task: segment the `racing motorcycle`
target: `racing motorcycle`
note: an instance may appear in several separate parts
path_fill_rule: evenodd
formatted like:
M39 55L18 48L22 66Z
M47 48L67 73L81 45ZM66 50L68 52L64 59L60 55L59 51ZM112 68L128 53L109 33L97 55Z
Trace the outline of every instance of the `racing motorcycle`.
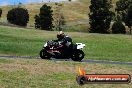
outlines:
M40 57L43 59L48 59L52 58L61 59L72 59L74 61L81 61L84 57L84 52L80 49L83 49L85 46L86 45L81 43L71 44L68 49L67 47L66 47L58 42L53 42L55 41L51 40L47 42L46 42L43 47L41 51L40 52Z

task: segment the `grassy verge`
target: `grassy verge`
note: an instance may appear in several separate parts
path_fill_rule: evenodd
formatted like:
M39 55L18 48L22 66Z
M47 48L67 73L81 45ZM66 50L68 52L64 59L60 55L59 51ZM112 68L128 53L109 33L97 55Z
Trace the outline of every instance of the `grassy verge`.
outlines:
M78 66L82 66L87 72L89 74L94 74L92 73L101 74L128 74L132 75L131 66L122 65L124 66L118 65L111 65L97 64L93 64L74 62L53 61L43 60L37 59L39 60L31 59L33 60L25 59L0 59L0 87L5 88L26 88L24 87L31 88L53 88L93 88L130 88L132 85L132 83L128 84L90 84L82 86L80 86L76 83L76 79L77 73L78 75L77 68ZM7 62L4 61L6 60Z
M124 35L118 34L120 35L108 34L92 34L88 33L72 32L67 32L65 33L72 37L74 42L78 42L85 43L86 45L86 47L84 49L85 55L86 53L85 59L106 60L121 61L132 62L132 39L131 41L132 36L130 35ZM57 32L44 31L38 30L18 28L4 27L0 27L0 54L3 55L8 55L27 56L39 56L39 52L44 44L42 43L52 39L56 39L56 34Z

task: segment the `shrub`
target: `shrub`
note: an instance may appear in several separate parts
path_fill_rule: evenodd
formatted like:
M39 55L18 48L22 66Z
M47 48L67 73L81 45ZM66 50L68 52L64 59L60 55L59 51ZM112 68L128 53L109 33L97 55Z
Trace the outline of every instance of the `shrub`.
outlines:
M114 22L114 23L112 27L112 33L117 34L125 34L126 32L125 26L123 25L121 21L118 21Z
M13 10L8 11L7 18L7 19L9 23L21 26L27 26L28 20L29 22L29 17L28 10L23 8L18 8L20 7L16 8L11 9Z

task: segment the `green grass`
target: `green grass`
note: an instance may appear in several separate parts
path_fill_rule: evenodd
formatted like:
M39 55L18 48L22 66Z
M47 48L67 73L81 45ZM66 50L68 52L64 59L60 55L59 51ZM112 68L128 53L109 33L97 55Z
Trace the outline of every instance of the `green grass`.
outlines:
M125 35L117 34L119 35L109 34L92 34L88 33L72 32L67 32L65 33L72 37L74 42L80 42L86 44L86 46L84 49L84 51L86 55L84 59L104 60L121 61L132 62L132 39L131 41L132 36L130 35ZM56 39L56 36L57 32L53 31L55 32L36 30L30 29L16 28L6 27L2 26L4 27L0 27L0 54L3 55L7 55L26 56L39 56L39 52L41 49L43 45L43 43L47 41L52 39Z
M104 65L99 64L95 64L83 63L75 62L51 61L38 59L10 59L13 63L0 63L0 87L5 88L45 88L130 88L132 85L132 83L128 84L88 84L83 86L79 86L76 82L76 77L78 74L77 67L81 66L82 67L85 69L87 74L94 74L92 73L101 74L128 74L132 75L131 66L123 65L110 65L102 64ZM9 59L5 59L5 60L9 60Z

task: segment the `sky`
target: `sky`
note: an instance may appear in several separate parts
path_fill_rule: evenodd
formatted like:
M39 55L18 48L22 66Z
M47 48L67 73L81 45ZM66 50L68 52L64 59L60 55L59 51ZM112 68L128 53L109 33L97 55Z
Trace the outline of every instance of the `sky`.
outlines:
M19 3L25 4L32 3L40 2L44 1L42 2L47 2L51 1L52 2L64 1L66 0L0 0L0 6L9 5L14 5L15 3L15 5Z

